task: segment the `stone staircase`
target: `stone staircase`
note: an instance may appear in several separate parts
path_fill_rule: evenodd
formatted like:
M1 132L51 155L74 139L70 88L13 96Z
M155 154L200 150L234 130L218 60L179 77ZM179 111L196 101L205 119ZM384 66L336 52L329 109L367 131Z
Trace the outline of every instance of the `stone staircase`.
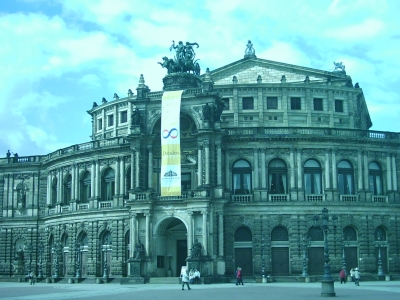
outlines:
M179 284L180 282L180 278L178 277L150 277L148 283L151 284Z

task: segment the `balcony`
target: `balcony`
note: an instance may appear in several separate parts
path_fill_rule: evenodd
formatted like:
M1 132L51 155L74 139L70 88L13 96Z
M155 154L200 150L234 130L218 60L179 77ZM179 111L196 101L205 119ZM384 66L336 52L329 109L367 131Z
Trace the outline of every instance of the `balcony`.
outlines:
M305 197L307 202L324 202L325 200L325 195L323 194L306 194Z
M372 202L375 203L388 203L388 196L379 195L375 195L373 196L372 197Z
M290 201L290 195L288 194L269 194L268 197L268 201L271 202L286 202Z
M349 195L340 195L340 201L345 202L358 202L359 200L359 196L358 194L354 195L353 195L347 194Z

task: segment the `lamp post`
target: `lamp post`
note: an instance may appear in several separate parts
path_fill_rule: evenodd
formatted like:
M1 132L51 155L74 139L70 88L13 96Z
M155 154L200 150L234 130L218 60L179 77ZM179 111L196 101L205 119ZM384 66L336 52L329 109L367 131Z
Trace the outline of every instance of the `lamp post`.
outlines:
M304 236L302 241L303 259L303 264L302 277L308 277L308 261L307 250L311 242L309 238L307 238Z
M112 251L112 249L110 245L108 244L108 240L106 239L105 243L102 250L104 254L104 262L103 277L104 279L108 279L109 277L108 269L107 256L108 252Z
M38 245L39 258L38 269L38 278L43 278L43 263L42 258L44 247L43 241L42 243L41 241Z
M81 269L81 260L82 252L84 248L84 245L77 243L76 246L76 278L78 279L82 278Z
M347 272L346 268L347 264L346 263L345 248L350 246L350 241L348 235L346 240L345 237L344 233L342 233L342 243L343 247L342 256L342 267L347 277Z
M314 226L319 227L323 230L324 236L324 274L321 281L321 296L326 297L332 297L336 296L334 289L334 280L331 274L331 268L329 264L330 259L329 258L328 236L329 228L329 217L327 208L322 208L322 216L320 221L319 216L315 215L313 219L314 219ZM333 218L334 224L332 225L336 228L336 222L337 218Z
M32 244L28 244L25 248L27 249L25 250L29 253L28 270L28 276L29 276L32 270L32 253L33 249Z
M53 261L54 269L53 278L59 278L59 254L61 246L61 243L58 241L57 241L52 248L52 253L54 257Z
M168 272L168 277L172 277L172 271L171 266L172 254L168 254L169 263Z
M383 244L383 241L381 241L381 236L380 232L378 232L377 237L376 245L378 248L378 276L384 276L384 274L382 264L381 248Z

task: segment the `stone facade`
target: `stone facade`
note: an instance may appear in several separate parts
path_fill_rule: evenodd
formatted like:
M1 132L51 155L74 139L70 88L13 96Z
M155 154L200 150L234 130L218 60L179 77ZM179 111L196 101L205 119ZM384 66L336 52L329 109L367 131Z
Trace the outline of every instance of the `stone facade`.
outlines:
M182 265L199 268L203 276L212 275L231 276L239 265L246 276L299 276L305 274L320 277L323 273L325 237L328 246L332 271L337 274L344 262L348 269L359 266L364 274L395 274L400 272L399 246L400 234L399 155L400 133L370 131L371 121L362 89L344 72L328 72L260 59L252 56L212 71L195 80L196 87L184 89L181 104L182 195L178 197L160 197L161 131L161 99L163 92L150 92L142 75L135 95L130 89L127 97L114 96L112 101L96 104L88 111L93 121L92 140L44 155L0 160L0 191L1 209L0 228L0 276L22 276L32 269L41 277L125 277L134 274L148 277L179 276ZM329 210L329 229L324 236L321 226L323 207ZM201 255L193 259L191 250L196 240L201 244ZM136 256L138 244L143 244L143 256ZM203 107L208 104L211 115L206 116ZM129 260L135 261L135 270L130 270ZM222 100L226 106L220 114Z

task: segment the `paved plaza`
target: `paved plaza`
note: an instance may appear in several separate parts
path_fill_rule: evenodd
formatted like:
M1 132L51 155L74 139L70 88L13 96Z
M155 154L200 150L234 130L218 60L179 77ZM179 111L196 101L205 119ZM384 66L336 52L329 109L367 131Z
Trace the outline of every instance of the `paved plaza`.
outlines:
M156 284L134 285L104 284L51 284L41 283L31 286L27 283L10 283L0 282L0 299L36 300L69 299L101 300L134 299L147 300L168 299L213 300L211 299L223 300L242 299L246 300L257 299L266 299L270 300L283 299L303 299L307 300L316 299L321 299L321 283L252 283L239 286L232 284L192 285L192 291L182 291L179 284ZM362 282L358 287L351 283L343 284L335 283L336 298L350 300L354 299L361 300L386 300L400 299L400 282L395 280L390 282Z

